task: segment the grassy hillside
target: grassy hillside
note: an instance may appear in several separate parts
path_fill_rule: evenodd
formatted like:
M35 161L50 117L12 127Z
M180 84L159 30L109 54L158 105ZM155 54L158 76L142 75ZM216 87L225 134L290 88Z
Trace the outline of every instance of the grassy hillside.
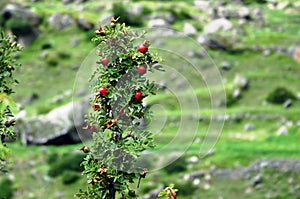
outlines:
M268 95L278 87L284 87L296 96L300 91L299 77L300 71L299 63L292 58L293 47L299 40L299 25L300 13L293 6L294 0L284 9L271 9L270 4L253 2L247 5L250 9L262 8L265 25L261 26L251 20L241 25L237 19L230 19L237 31L221 31L211 37L228 46L231 50L217 50L206 48L203 56L203 46L199 45L196 40L208 22L209 13L197 9L191 1L133 1L128 7L137 4L143 7L142 17L134 19L143 21L138 28L146 28L152 12L159 14L167 12L176 16L176 21L169 26L179 32L175 35L151 38L153 51L159 52L164 59L166 67L175 71L164 76L159 76L159 82L174 90L161 93L148 99L149 104L160 104L163 108L156 108L152 127L155 131L158 149L166 148L161 157L146 163L153 167L169 155L184 154L183 161L179 159L168 169L164 169L151 173L140 191L141 195L157 187L161 183L167 185L174 182L181 191L179 198L295 198L299 198L299 171L289 171L285 172L263 169L256 173L252 173L245 179L231 179L214 176L201 178L199 184L183 180L184 176L195 171L203 170L208 172L216 169L236 169L247 166L257 160L270 159L299 159L299 142L300 134L299 125L300 103L298 99L294 99L291 107L286 109L280 104L267 103ZM109 2L92 0L80 4L72 3L66 5L59 1L18 1L29 6L31 10L43 17L43 22L39 27L41 34L34 42L19 55L19 61L23 66L16 76L21 83L16 89L15 100L22 104L27 112L32 115L46 113L52 109L73 100L74 94L73 88L78 89L88 81L88 70L83 70L82 64L89 53L95 53L94 45L90 41L94 31L83 31L75 24L59 31L48 25L47 20L50 15L57 12L71 15L75 19L82 17L96 26L102 17L113 11ZM7 177L12 179L15 198L71 198L77 190L85 185L85 179L81 179L70 185L63 184L63 174L51 178L48 173L52 166L48 159L55 156L64 157L64 154L74 153L82 145L58 146L33 146L25 147L17 142L9 144L11 151L11 170ZM188 165L185 160L199 154L204 143L214 147L208 156ZM187 37L178 37L183 30L184 22L192 23L197 30L197 34ZM238 74L248 79L249 85L248 89L242 89L233 81ZM261 173L264 180L262 187L252 187L251 180L257 173ZM199 129L194 129L189 132L178 131L182 121L184 127L199 125ZM192 95L195 95L200 109L195 111L191 103ZM225 116L229 118L223 123L210 117ZM217 79L219 74L222 81L208 86L207 82ZM231 93L240 88L241 96L235 99ZM169 144L176 137L182 139L187 138L188 142L183 145L179 139ZM231 65L229 70L221 69L224 63ZM166 116L167 119L161 130L160 121ZM281 136L277 133L283 127L287 129ZM62 100L54 102L58 96L64 96ZM212 129L223 126L221 131ZM171 77L171 73L177 73L177 77ZM272 184L276 184L277 190L273 190ZM211 107L216 102L215 110ZM226 95L227 102L222 98ZM34 96L32 101L27 101ZM79 79L78 75L84 78ZM216 74L214 69L218 69Z

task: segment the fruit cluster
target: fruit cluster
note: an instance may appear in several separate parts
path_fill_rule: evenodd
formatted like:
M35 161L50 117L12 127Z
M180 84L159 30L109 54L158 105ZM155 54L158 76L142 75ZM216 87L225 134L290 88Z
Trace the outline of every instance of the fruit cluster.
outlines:
M147 172L147 168L140 168L135 164L142 151L149 149L154 147L152 133L139 127L137 121L141 119L150 120L150 114L143 104L143 99L149 95L155 94L156 86L146 78L146 73L156 70L161 70L159 63L161 60L157 55L149 52L150 42L147 40L137 45L135 41L143 36L138 34L125 25L118 23L118 19L112 18L110 24L104 27L100 26L96 32L96 37L92 40L98 44L98 49L99 61L97 61L98 66L90 80L94 91L91 100L92 111L87 116L87 127L93 134L93 144L91 148L85 147L81 148L82 151L88 154L83 164L85 168L84 172L87 176L90 186L86 192L81 191L77 196L80 198L85 198L90 195L92 198L111 199L115 198L117 193L124 198L136 198L137 195L133 189L129 188L129 184L134 182L134 179L140 179L145 177Z

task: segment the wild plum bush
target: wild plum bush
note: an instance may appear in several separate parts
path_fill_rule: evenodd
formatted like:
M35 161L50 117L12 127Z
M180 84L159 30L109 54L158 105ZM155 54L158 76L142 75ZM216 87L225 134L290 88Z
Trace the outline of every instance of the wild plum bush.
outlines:
M155 54L149 51L150 42L147 40L139 44L135 42L145 34L133 31L123 23L119 23L119 18L116 19L112 18L110 24L104 27L99 26L93 41L98 44L98 52L99 58L98 65L90 80L92 85L93 93L90 102L93 110L86 116L87 127L93 134L93 143L91 147L83 146L81 150L88 154L82 164L90 186L84 191L82 190L76 195L78 198L113 199L117 197L126 198L138 198L137 193L129 186L136 180L138 180L138 186L141 178L145 178L147 173L147 168L139 167L136 163L138 158L143 151L154 147L152 133L139 127L139 120L143 119L147 120L151 118L149 110L145 108L143 101L147 96L155 94L157 88L154 82L151 82L147 79L145 74L157 70L162 70L160 63L161 59Z
M14 37L5 35L3 31L0 34L0 156L0 172L4 171L5 164L5 160L7 153L7 149L5 146L4 141L6 137L13 138L15 137L14 128L15 120L13 112L17 109L15 104L13 100L10 96L13 92L12 86L17 84L18 82L13 76L13 72L20 66L13 57L13 54L18 52L21 50L21 46L16 42L13 41Z

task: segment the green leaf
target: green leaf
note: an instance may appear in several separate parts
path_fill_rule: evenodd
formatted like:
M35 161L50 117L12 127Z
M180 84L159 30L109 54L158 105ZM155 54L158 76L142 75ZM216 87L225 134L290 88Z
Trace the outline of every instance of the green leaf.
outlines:
M0 93L0 113L2 113L6 108L8 106L13 114L16 114L18 110L17 104L15 102L12 97L9 96L5 93Z

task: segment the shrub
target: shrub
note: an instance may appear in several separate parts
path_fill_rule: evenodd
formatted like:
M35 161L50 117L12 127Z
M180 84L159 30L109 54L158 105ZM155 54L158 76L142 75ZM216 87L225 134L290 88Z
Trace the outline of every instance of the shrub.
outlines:
M51 52L50 54L50 51L46 58L45 59L46 63L50 66L54 67L58 65L58 61L59 57L58 53L54 52Z
M83 159L85 156L81 154L66 154L61 157L55 162L52 163L54 164L50 164L50 168L48 172L48 175L52 177L56 177L62 174L66 171L72 171L81 172L83 169L80 165L83 160Z
M78 172L72 171L67 170L67 171L64 172L62 176L62 180L63 184L68 185L74 183L79 179L79 175Z
M179 198L193 195L193 194L197 189L197 187L193 185L194 184L190 181L187 181L179 183L176 184L176 188L179 190L177 194Z
M128 7L124 4L119 2L113 4L113 8L112 9L114 16L121 16L120 23L126 23L126 25L133 26L142 26L143 24L143 20L142 16L138 15L134 15L131 13L129 13L126 7Z
M49 164L51 164L55 162L59 159L59 157L58 153L51 153L47 158L46 162Z
M13 198L14 192L13 187L13 183L10 179L6 178L5 178L1 180L0 185L1 189L0 190L0 198L3 199L9 199Z
M172 163L165 167L164 170L169 174L182 172L186 170L187 169L186 164L185 158L181 157L179 158Z
M295 95L289 90L283 87L279 87L277 88L268 94L267 98L266 98L268 102L275 104L281 104L285 102L286 100L291 99L296 99Z
M5 23L5 27L8 29L12 30L13 33L17 35L28 34L30 34L32 32L33 26L29 21L17 19L15 18L11 18Z

